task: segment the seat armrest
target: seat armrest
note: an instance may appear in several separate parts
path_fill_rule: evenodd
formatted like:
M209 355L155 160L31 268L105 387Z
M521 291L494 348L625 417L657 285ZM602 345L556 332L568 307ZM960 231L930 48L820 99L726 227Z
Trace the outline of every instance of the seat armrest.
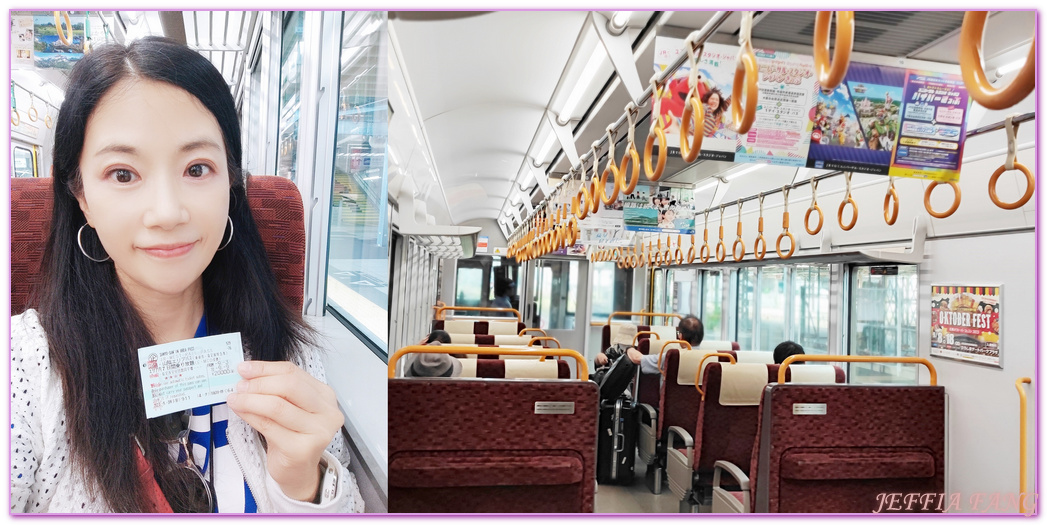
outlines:
M723 460L717 460L714 464L714 469L712 485L713 512L721 513L725 512L746 513L750 512L750 480L740 468L731 462ZM721 487L721 474L726 471L740 486L742 499L740 501L731 493Z
M655 427L657 422L657 410L650 405L645 403L639 403L638 405L640 412L640 421L641 425L645 425ZM644 421L646 417L648 421Z
M674 442L674 436L678 437L683 441L683 445L688 451L688 457L690 457L694 445L694 441L690 434L680 426L671 426L668 430L668 440L667 449L675 449Z

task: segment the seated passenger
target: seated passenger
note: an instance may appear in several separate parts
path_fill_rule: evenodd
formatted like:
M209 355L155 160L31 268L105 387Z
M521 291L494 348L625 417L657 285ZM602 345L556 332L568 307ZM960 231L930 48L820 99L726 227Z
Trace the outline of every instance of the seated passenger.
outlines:
M492 307L503 308L513 308L511 301L511 297L516 293L516 285L511 279L503 278L497 278L495 284L495 297L492 303ZM493 315L500 316L513 316L512 312L499 312Z
M404 371L404 377L457 377L461 375L462 370L462 366L461 362L450 354L436 353L419 353L413 355L412 359L406 361ZM440 347L441 343L438 339L427 344Z
M773 352L774 364L781 364L787 357L794 355L804 355L805 353L801 345L791 341L785 341L776 346ZM802 362L798 362L794 364L802 364Z
M677 327L677 337L682 340L688 342L692 348L697 348L704 339L704 326L700 319L693 315L689 314L682 319ZM634 347L626 349L626 356L634 363L641 366L642 373L651 374L658 374L658 360L659 356L656 352L645 356ZM608 356L602 352L595 357L596 366L602 366L608 362Z
M419 345L428 345L434 342L438 342L441 344L451 344L452 341L449 333L443 330L435 330L422 339Z

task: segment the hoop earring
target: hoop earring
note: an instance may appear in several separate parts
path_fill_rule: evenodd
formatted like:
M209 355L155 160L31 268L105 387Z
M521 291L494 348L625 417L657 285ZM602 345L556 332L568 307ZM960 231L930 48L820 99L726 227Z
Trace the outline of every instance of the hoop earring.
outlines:
M79 248L83 255L90 260L97 263L101 263L110 260L110 255L109 257L108 253L104 259L96 259L87 254L87 253L82 245L82 233L84 229L89 224L85 223L78 231L77 239Z
M222 245L217 250L220 251L227 247L230 244L233 237L234 229L233 224L231 220L231 217L227 216L228 224L229 222L230 234L229 239Z

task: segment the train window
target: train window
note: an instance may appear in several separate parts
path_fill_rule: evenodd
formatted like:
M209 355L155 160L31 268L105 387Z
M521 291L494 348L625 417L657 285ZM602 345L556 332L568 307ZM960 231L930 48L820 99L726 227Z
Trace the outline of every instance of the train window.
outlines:
M701 318L705 328L705 339L714 340L722 340L724 335L722 310L723 296L723 280L721 271L703 271L702 304Z
M596 262L589 265L592 275L591 293L592 312L590 321L602 324L606 323L609 316L616 311L632 311L633 273L629 270L618 268L614 262Z
M792 276L790 290L792 303L788 338L801 345L807 354L828 354L829 322L830 269L828 265L798 265L791 268Z
M653 278L653 282L651 299L652 299L651 311L662 313L666 312L666 295L667 291L666 282L666 271L661 271L657 270L652 272Z
M12 148L13 177L36 177L36 168L32 151L26 148L16 146Z
M483 274L483 269L479 267L459 266L456 277L456 293L455 305L474 307L484 306L482 303L484 283ZM463 311L455 314L460 315L472 314L472 312Z
M754 349L756 325L755 313L756 309L756 290L758 269L754 267L740 268L737 273L736 316L737 321L735 341L739 343L741 349Z
M849 352L852 355L892 356L912 357L916 355L917 346L918 302L918 267L914 265L899 266L896 275L873 275L870 266L853 266L851 273L851 294ZM849 381L853 383L889 383L918 384L918 371L914 364L857 363L850 366Z
M694 278L695 271L691 270L667 270L667 303L668 311L683 314L693 314L697 315L698 310L697 295L697 283Z
M536 299L539 322L535 325L543 329L558 330L574 330L576 323L579 261L547 260L538 259L537 266L534 295Z
M296 11L287 14L281 43L280 78L279 137L277 157L277 174L297 183L296 176L300 95L302 60L302 37L304 12Z
M335 129L333 173L329 238L327 303L370 341L385 350L388 337L389 273L389 214L387 201L386 150L388 131L386 80L386 44L385 14L381 12L346 12L343 19L338 96L338 117ZM421 247L412 247L404 255L410 257L412 264L423 264L427 256ZM419 275L410 292L417 292L424 283ZM301 22L292 20L284 35Z

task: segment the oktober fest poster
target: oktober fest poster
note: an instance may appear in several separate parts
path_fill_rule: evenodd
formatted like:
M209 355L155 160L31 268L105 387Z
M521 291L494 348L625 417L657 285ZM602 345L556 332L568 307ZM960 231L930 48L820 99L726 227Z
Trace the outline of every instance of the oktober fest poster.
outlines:
M931 292L931 355L1000 366L1001 349L1000 344L1000 326L1001 314L999 286L957 286L933 285Z

